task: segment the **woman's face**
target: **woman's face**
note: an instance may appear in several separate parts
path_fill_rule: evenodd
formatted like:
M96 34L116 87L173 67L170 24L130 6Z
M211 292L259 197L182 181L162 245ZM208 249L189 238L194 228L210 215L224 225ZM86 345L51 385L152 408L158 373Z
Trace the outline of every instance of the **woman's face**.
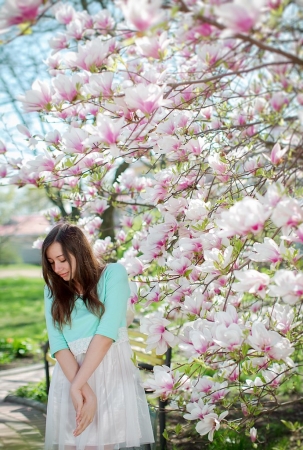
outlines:
M60 276L66 281L73 279L75 274L76 266L76 261L75 257L71 254L69 254L71 262L71 268L68 262L64 257L61 244L57 242L55 242L49 246L46 252L46 256L48 260L51 265L52 269L56 274Z

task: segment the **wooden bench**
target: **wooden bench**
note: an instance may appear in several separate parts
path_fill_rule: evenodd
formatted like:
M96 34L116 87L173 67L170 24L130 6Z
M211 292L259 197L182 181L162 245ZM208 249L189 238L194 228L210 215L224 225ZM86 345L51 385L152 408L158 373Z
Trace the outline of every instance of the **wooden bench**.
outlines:
M130 342L134 355L135 363L140 370L152 371L155 365L164 365L170 366L171 360L171 348L167 351L165 355L156 355L155 351L146 352L146 335L137 330L129 327L128 332ZM164 401L159 399L158 415L159 421L159 432L160 436L159 441L159 450L165 450L167 447L167 442L163 435L166 425L165 409L167 404L167 400ZM48 393L50 385L50 380L49 365L53 365L56 363L56 359L51 357L49 350L49 342L47 341L43 348L46 379L46 388ZM145 389L146 394L153 392Z

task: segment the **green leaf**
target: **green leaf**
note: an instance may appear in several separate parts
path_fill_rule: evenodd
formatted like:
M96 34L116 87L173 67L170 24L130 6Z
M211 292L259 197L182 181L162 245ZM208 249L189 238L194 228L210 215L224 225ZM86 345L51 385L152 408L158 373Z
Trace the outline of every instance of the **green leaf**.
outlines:
M283 420L280 421L286 426L286 427L292 431L294 431L298 430L298 424L299 426L298 422L292 423L294 422Z
M180 432L181 432L182 428L181 424L177 424L175 428L175 432L177 436Z
M165 429L163 433L163 437L167 440L169 439L168 433L166 429Z

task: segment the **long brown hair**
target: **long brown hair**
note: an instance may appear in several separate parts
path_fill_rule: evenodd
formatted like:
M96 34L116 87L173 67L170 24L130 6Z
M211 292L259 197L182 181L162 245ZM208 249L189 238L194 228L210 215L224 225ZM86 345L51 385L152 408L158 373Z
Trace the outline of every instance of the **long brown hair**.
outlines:
M53 297L53 302L51 311L54 322L57 322L60 328L65 324L71 325L71 316L78 294L76 285L80 285L82 289L82 299L89 310L100 318L104 312L104 306L98 297L97 286L103 268L94 256L92 249L86 237L79 227L66 223L55 225L46 237L42 246L42 269L44 279ZM73 280L65 281L58 275L53 270L46 254L48 248L55 242L60 243L62 247L62 251L65 258L69 264L71 271L72 265L70 255L74 256L76 260L76 265Z

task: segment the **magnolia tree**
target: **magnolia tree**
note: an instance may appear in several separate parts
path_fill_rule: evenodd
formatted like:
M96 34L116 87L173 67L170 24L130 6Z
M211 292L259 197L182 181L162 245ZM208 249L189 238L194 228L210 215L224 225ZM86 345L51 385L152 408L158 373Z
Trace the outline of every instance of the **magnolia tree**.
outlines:
M93 15L75 11L69 3L56 4L50 9L63 29L49 41L52 52L46 62L51 80L36 81L21 99L25 112L38 111L53 127L53 131L44 136L34 134L23 126L17 127L39 156L22 159L11 155L1 143L2 163L0 173L6 183L59 189L82 213L78 222L87 231L97 255L104 260L119 259L139 286L130 302L150 309L141 322L141 329L147 336L148 348L162 355L172 346L174 357L173 367L159 366L145 384L154 390L154 395L171 400L173 407L183 412L185 419L196 423L196 432L213 440L214 432L222 426L250 431L252 441L256 440L255 418L283 406L278 391L284 382L300 373L300 351L303 341L302 313L303 281L301 246L303 242L302 176L303 84L301 73L303 63L302 34L303 1L258 0L254 2L217 0L177 0L169 2L139 0L121 0ZM34 21L48 5L41 2L14 0L4 4L6 26L24 21ZM103 213L110 206L120 211L115 240L100 235ZM129 165L114 183L112 173L123 161ZM54 220L61 220L58 211L50 211Z

